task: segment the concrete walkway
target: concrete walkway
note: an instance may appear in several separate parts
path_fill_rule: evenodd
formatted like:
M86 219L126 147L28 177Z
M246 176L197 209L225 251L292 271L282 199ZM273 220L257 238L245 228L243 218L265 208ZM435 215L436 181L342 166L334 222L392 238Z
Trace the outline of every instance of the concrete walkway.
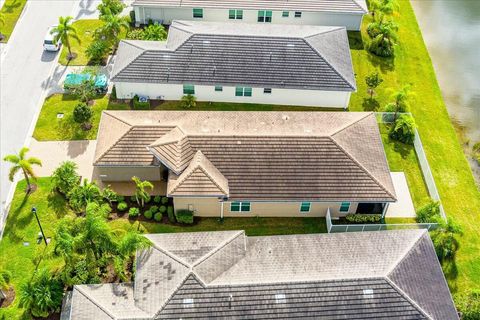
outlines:
M50 176L57 167L64 161L70 160L76 163L78 167L78 172L82 178L92 179L93 168L92 164L96 145L96 140L61 141L47 141L43 142L32 139L30 146L30 150L29 155L37 157L42 160L42 167L35 168L35 171L39 177Z
M397 197L397 203L391 203L388 208L386 214L386 218L412 218L416 217L416 213L405 176L404 172L391 172L391 175L396 193Z

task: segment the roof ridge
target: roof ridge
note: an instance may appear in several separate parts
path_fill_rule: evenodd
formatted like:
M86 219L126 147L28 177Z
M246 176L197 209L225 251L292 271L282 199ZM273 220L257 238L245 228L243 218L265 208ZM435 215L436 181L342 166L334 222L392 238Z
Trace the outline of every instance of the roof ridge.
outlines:
M369 177L373 179L375 183L389 195L393 198L397 198L389 191L385 188L382 183L380 183L376 177L361 164L353 157L351 156L349 152L344 149L333 137L334 136L330 136L331 141L342 151L355 163L356 163L358 167L364 171Z
M175 254L169 251L164 249L157 245L156 244L156 243L152 241L152 244L153 248L168 256L177 262L181 264L187 268L191 270L191 266L186 262Z
M207 172L205 168L199 165L200 166L196 169L200 169L211 181L215 186L223 192L223 193L228 194L228 191L221 187L211 175ZM213 164L212 165L221 173ZM223 177L223 174L222 175Z
M322 58L328 66L330 66L333 71L349 85L351 89L356 90L356 87L351 84L337 69L315 48L311 45L311 44L307 39L312 37L314 36L307 37L302 38L302 40L311 48L316 52L318 56ZM317 34L317 36L320 36L330 32L335 31L346 29L345 27L338 27L338 28L321 33ZM352 70L353 68L352 59L351 54L349 49L350 62L352 66ZM347 37L347 43L348 41L348 35ZM355 82L355 77L354 80Z
M178 126L173 127L170 131L159 138L148 146L149 147L150 147L160 146L168 144L177 143L181 141L183 139L188 138L188 135ZM157 143L157 141L164 138L170 134L176 129L180 131L180 132L183 136L181 138L161 143Z
M171 293L166 300L162 303L160 305L157 312L156 311L153 318L155 319L167 304L171 299L173 296L181 287L192 273L191 269L190 272L186 274L186 275L182 281L180 281L178 285L173 289Z
M422 308L407 294L399 287L387 276L386 276L382 278L389 283L393 288L409 302L411 303L413 307L414 307L425 316L430 320L433 320L434 318Z
M393 263L387 271L386 274L386 276L390 275L395 269L407 256L411 251L423 238L427 232L427 230L425 229L420 229L422 233L421 234L412 244L400 258L394 263Z
M352 0L353 3L362 10L364 14L368 14L368 6L367 9L366 11L365 8L357 2L359 1L357 0Z
M238 236L243 235L245 236L245 232L244 230L240 230L229 238L221 242L215 249L210 251L209 253L198 259L192 264L192 269L196 267L221 249L225 247L228 244L237 238Z
M132 55L131 59L130 60L124 67L119 70L114 74L112 74L111 78L112 82L118 74L124 70L129 66L139 57L145 53L146 49L139 46L133 43L128 40L122 40L120 41L128 44L140 50L142 50L139 54L135 55Z
M96 164L111 150L115 147L120 140L124 137L135 127L124 120L117 117L106 111L104 111L104 114L106 114L115 119L127 125L128 126L130 126L127 131L120 136L115 142L110 145L110 147L105 150L101 155L96 158L93 164L95 165Z
M110 311L105 308L92 297L86 293L83 289L79 288L81 287L77 285L76 284L75 289L79 292L86 298L90 301L100 309L112 318L112 319L116 319L117 317L113 315ZM84 286L86 286L85 284Z
M356 124L361 121L368 117L368 116L373 115L373 112L350 112L354 114L359 114L364 113L364 115L360 118L354 120L353 122L347 123L344 125L339 127L338 129L336 128L335 127L336 131L333 132L329 135L332 137L337 134Z

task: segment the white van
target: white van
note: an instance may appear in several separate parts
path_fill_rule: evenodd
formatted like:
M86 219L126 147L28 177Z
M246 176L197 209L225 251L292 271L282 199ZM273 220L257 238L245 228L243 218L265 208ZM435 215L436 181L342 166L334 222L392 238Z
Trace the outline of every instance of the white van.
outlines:
M53 29L57 26L53 26L49 27L46 35L45 35L43 47L44 47L44 50L49 51L57 51L59 50L61 46L61 42L60 40L56 43L55 44L54 37L55 35L51 33Z

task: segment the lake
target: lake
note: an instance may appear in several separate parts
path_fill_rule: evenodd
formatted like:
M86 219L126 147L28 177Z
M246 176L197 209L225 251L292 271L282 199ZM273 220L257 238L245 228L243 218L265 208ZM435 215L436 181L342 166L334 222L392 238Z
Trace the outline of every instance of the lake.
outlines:
M427 46L434 65L438 81L449 113L453 121L463 128L466 139L470 139L470 146L480 141L480 0L411 0L413 6ZM469 157L470 162L478 183L480 180L480 167ZM465 152L469 153L471 149L467 148Z

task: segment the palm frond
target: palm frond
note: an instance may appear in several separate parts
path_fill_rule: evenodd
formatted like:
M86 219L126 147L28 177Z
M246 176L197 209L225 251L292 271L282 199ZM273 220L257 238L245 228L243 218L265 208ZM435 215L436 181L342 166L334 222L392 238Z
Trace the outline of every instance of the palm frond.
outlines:
M16 174L20 169L20 166L16 165L18 166L11 167L9 173L9 180L13 182L14 178Z

